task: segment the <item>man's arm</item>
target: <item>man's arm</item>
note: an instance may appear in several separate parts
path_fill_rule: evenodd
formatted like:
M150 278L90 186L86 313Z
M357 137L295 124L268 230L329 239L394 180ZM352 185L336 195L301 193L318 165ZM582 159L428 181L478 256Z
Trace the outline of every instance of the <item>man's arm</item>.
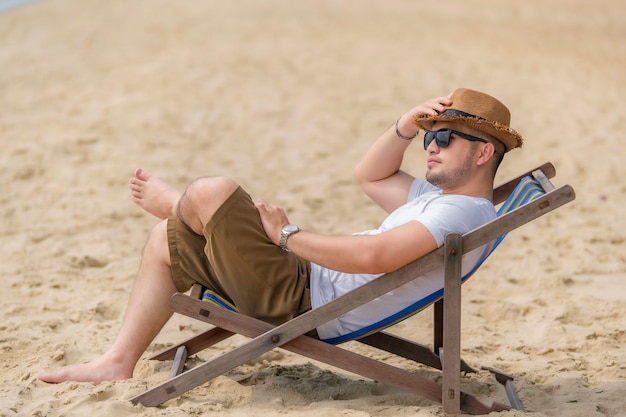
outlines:
M288 248L298 255L317 264L340 271L358 273L384 273L393 271L419 258L437 248L437 242L425 226L416 221L411 221L401 226L377 235L328 236L306 231L302 231L291 235L287 242ZM368 196L385 210L391 212L407 202L408 193L414 178L400 169L404 153L411 141L398 137L395 124L379 137L355 169L355 176ZM448 97L438 97L430 100L410 110L398 120L398 131L402 136L413 137L419 130L412 120L416 117L427 115L435 115L453 103ZM266 234L278 246L282 226L289 222L283 209L260 200L255 204L258 209Z
M338 236L324 235L303 230L290 236L287 241L287 247L301 257L328 268L349 273L385 273L393 271L419 258L437 248L437 241L424 225L417 221L411 221L403 225L377 235L358 235ZM258 210L267 235L275 245L279 244L282 226L288 223L287 216L282 208L260 200L254 204Z
M400 138L396 132L396 127L394 124L382 134L374 143L356 167L354 173L356 179L363 190L373 201L389 213L407 202L408 193L412 184L414 177L400 169L404 154L411 141ZM418 129L413 121L414 118L426 115L436 115L452 103L448 97L438 97L430 100L412 109L401 117L397 124L399 133L407 138L417 135Z
M425 226L416 221L412 221L383 233L372 235L329 236L306 231L302 231L290 236L287 243L289 249L300 256L326 268L349 273L386 273L391 272L423 256L437 248L437 243L435 239Z

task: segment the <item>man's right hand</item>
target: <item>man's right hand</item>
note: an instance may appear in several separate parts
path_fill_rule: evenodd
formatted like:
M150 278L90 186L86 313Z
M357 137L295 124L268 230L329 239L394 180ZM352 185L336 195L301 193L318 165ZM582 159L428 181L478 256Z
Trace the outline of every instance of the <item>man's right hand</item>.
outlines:
M444 97L439 97L433 98L413 108L403 115L398 121L398 128L402 135L410 137L414 136L419 130L415 124L414 119L425 116L435 116L443 111L453 103L449 96Z

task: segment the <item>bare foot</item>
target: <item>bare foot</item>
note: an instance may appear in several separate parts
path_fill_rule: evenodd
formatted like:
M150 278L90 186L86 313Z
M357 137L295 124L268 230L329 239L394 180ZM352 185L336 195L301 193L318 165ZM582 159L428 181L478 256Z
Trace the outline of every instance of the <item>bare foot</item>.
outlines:
M181 196L180 192L168 183L148 172L138 168L129 182L129 187L131 191L131 197L132 201L147 212L161 219L165 219L171 216L175 215L176 206Z
M130 374L126 369L121 366L109 363L103 356L91 362L74 366L51 372L45 372L38 375L37 378L48 383L60 383L68 381L83 382L91 382L97 384L107 381L125 380L132 377L132 368Z

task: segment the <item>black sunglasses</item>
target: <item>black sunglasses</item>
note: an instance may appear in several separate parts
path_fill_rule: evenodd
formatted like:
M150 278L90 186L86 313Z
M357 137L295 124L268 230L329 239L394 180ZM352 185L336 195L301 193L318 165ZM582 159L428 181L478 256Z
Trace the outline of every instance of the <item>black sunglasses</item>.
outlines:
M442 129L434 131L427 131L424 136L424 149L426 150L432 141L435 140L438 147L443 148L447 147L449 145L452 134L456 135L470 141L475 141L479 142L488 143L487 141L481 138L450 129Z

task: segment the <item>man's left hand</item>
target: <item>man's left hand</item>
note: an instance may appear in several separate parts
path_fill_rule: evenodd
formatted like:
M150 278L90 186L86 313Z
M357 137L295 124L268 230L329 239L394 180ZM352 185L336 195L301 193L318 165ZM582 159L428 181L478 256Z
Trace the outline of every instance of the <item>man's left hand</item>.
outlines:
M267 203L264 199L259 199L255 204L261 218L262 224L268 237L275 245L279 245L281 230L283 226L289 222L284 210L280 207Z

